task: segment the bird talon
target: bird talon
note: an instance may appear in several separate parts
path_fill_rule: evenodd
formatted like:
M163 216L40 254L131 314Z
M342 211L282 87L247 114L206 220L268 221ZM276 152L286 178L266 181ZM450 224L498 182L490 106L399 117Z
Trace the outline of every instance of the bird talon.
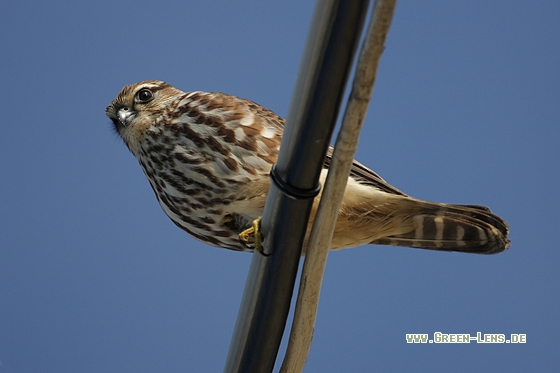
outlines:
M262 242L262 233L261 235L260 230L261 216L252 222L252 227L246 229L240 233L239 232L239 237L243 242L248 243L250 239L251 234L254 238L255 250L260 253L263 253Z

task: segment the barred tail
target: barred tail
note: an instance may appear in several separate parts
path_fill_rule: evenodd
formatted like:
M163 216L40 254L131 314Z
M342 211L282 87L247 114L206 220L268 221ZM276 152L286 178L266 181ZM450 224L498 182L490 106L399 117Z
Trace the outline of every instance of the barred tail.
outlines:
M414 200L416 210L410 221L413 230L404 234L393 235L374 240L372 244L392 245L435 250L463 252L481 254L493 254L508 250L511 241L507 238L508 226L504 220L492 213L487 207L472 205L461 205L441 204Z

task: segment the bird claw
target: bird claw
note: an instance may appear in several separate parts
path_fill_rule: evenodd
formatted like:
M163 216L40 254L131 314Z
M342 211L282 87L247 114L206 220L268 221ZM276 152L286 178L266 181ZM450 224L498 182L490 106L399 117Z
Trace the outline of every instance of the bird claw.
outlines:
M263 253L262 240L262 235L260 231L261 216L252 222L252 227L246 229L239 234L239 238L244 242L249 243L251 234L254 238L254 243L256 252Z

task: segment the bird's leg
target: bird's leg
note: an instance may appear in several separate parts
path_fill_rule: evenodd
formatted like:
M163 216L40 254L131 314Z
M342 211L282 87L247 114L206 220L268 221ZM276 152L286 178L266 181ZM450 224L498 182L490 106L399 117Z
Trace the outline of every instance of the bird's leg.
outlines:
M234 219L232 215L230 214L226 214L223 218L220 223L222 226L226 226L230 223L234 221Z
M260 230L261 216L252 222L252 227L246 229L239 234L239 238L246 243L249 242L249 238L252 234L254 237L255 250L260 253L263 253L262 242L262 233L261 235Z

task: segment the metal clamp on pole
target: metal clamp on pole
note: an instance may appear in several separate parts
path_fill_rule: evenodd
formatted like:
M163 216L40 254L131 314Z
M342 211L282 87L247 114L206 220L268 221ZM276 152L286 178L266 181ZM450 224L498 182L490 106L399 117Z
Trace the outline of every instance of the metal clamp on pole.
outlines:
M318 195L321 189L321 185L319 182L316 187L312 189L302 189L294 187L285 182L278 174L276 168L276 164L274 164L270 173L270 177L275 185L287 196L293 199L309 199L313 198Z

